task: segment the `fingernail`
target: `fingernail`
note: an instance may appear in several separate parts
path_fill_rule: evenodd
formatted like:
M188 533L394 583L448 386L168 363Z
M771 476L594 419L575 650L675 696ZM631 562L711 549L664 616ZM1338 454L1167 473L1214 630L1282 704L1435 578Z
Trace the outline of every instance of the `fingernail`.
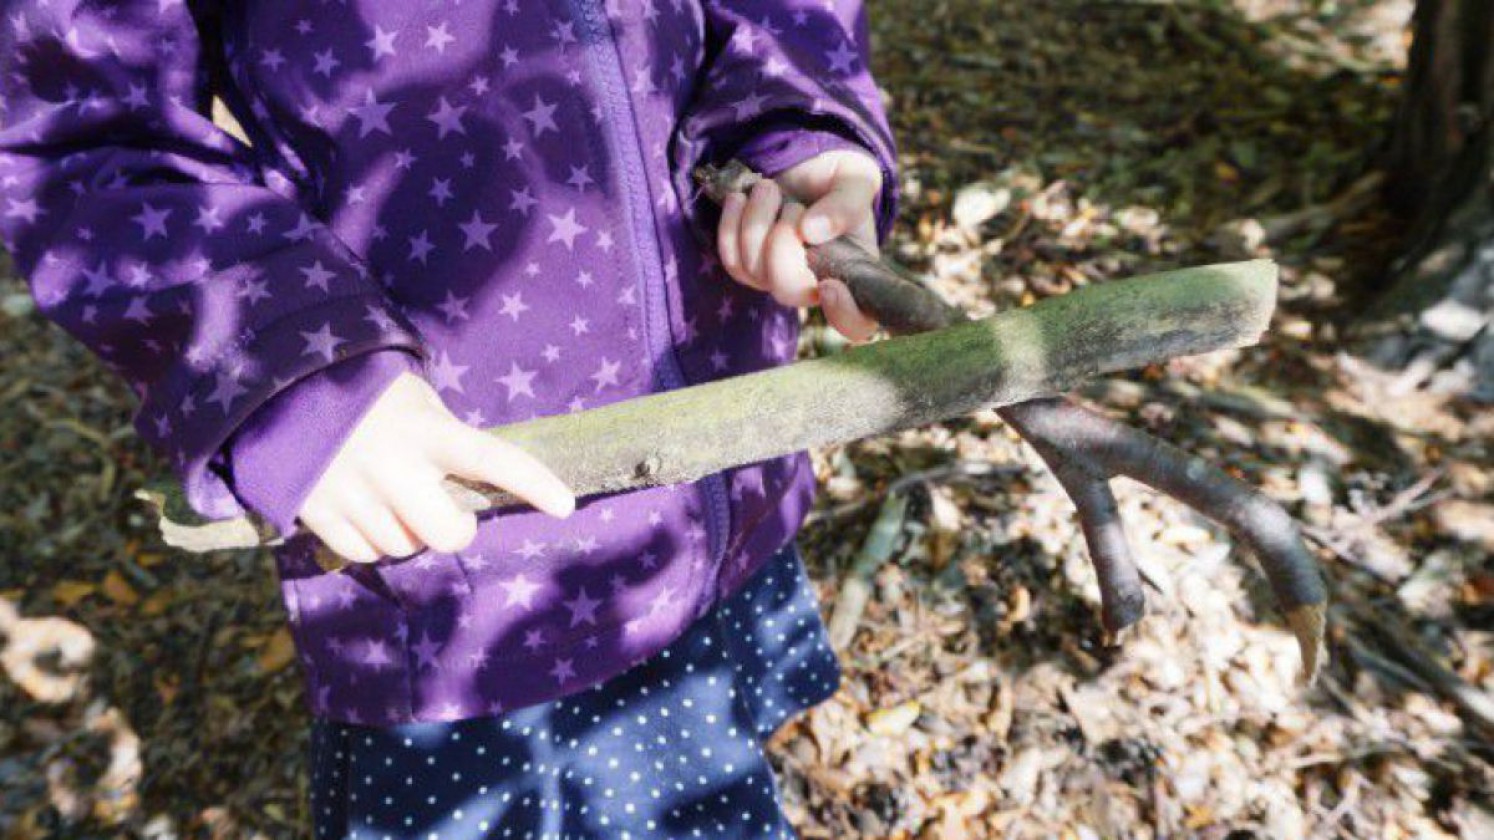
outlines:
M802 224L803 235L810 244L820 244L829 240L832 234L832 229L830 221L824 217L819 215L805 217Z

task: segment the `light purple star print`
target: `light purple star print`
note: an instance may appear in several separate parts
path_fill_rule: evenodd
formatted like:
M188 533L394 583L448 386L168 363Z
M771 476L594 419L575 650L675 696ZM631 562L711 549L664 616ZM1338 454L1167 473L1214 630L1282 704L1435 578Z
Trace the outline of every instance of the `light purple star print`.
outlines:
M21 0L8 6L0 71L0 234L44 313L118 371L141 400L134 427L180 478L189 504L207 519L257 513L288 537L274 552L313 712L335 720L396 722L470 717L545 701L602 681L661 648L793 537L812 499L814 481L803 453L727 471L695 482L585 499L567 521L519 507L483 514L473 544L452 555L428 550L336 575L321 572L295 511L357 420L398 375L424 376L454 416L483 427L582 410L789 362L797 343L797 313L728 278L710 254L716 215L688 180L695 164L735 157L770 175L827 150L860 150L880 162L886 183L875 210L884 237L896 210L895 152L867 60L865 14L855 0L579 1L571 5L475 0L449 4L362 0L326 4L227 4L173 0ZM244 144L214 124L202 103L208 53L227 68L221 96L253 142Z

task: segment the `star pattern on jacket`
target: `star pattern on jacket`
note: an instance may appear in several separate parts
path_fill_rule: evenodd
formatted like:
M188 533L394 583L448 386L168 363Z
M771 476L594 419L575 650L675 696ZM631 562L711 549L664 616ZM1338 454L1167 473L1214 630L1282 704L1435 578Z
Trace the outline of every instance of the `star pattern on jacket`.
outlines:
M141 401L135 427L180 476L189 504L208 519L256 510L291 529L289 470L258 463L231 445L245 428L260 430L298 457L329 458L337 419L357 415L399 370L422 374L456 417L490 426L581 410L791 361L797 344L797 313L727 278L701 238L714 218L687 178L693 163L731 153L768 172L829 149L858 148L879 159L891 183L893 152L866 62L863 13L853 0L578 2L575 12L510 0L425 5L376 0L252 7L210 43L196 26L218 14L217 5L193 0L20 1L3 24L13 45L0 66L0 233L44 312L121 375ZM275 552L314 712L347 721L454 718L541 701L600 681L664 647L693 617L790 538L809 502L813 480L801 453L694 482L595 498L563 522L526 509L484 516L468 550L381 561L354 574L317 574L310 540L295 535ZM218 51L227 70L223 98L252 142L242 143L199 109L204 51ZM890 224L891 190L878 207L880 232Z

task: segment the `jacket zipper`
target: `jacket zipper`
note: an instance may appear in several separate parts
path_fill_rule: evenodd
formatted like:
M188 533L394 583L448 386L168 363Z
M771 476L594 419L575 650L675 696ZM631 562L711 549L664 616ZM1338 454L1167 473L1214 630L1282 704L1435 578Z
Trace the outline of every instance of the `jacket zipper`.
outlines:
M608 59L597 56L590 61L599 81L600 95L610 114L604 125L614 152L618 155L637 254L644 263L639 283L644 302L643 320L645 337L654 358L658 359L662 381L668 390L686 385L673 345L666 302L663 297L663 259L644 171L643 153L638 143L619 129L623 124L637 126L637 117L626 87L621 55L601 0L571 0L572 8L580 22L579 47L588 58L608 44L612 54ZM704 611L713 598L727 546L724 526L730 514L725 478L718 472L701 479L707 499L706 519L712 568L697 611ZM657 283L645 282L652 277Z

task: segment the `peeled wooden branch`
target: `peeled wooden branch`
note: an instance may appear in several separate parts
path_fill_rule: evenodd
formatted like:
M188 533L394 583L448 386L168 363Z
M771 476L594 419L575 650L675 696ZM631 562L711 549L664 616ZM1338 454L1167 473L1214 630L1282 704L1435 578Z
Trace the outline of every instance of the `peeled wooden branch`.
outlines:
M689 481L735 466L911 428L1069 389L1096 375L1254 343L1267 326L1274 303L1276 272L1271 262L1258 261L1179 270L1094 286L1031 306L921 334L859 346L839 354L570 413L493 428L488 431L522 447L553 469L580 496ZM277 536L257 517L205 521L190 509L175 483L160 482L136 494L158 507L164 539L172 546L196 552L274 544ZM477 510L519 504L513 497L488 485L448 476L444 486L464 509Z
M1325 659L1326 587L1293 519L1272 500L1216 467L1165 442L1086 409L1069 399L1047 398L1006 406L997 413L1027 440L1048 464L1076 507L1101 590L1103 624L1112 638L1140 619L1145 609L1139 572L1132 560L1108 479L1122 474L1178 499L1220 523L1255 552L1301 648L1305 681L1312 682ZM950 324L969 322L969 316L846 237L808 249L809 264L817 277L836 277L847 285L859 307L895 335L947 329ZM761 177L735 160L724 167L702 167L695 175L703 191L719 203L731 192L748 188ZM1274 288L1275 268L1269 262L1242 263L1270 273ZM1089 292L1087 287L1060 300Z

